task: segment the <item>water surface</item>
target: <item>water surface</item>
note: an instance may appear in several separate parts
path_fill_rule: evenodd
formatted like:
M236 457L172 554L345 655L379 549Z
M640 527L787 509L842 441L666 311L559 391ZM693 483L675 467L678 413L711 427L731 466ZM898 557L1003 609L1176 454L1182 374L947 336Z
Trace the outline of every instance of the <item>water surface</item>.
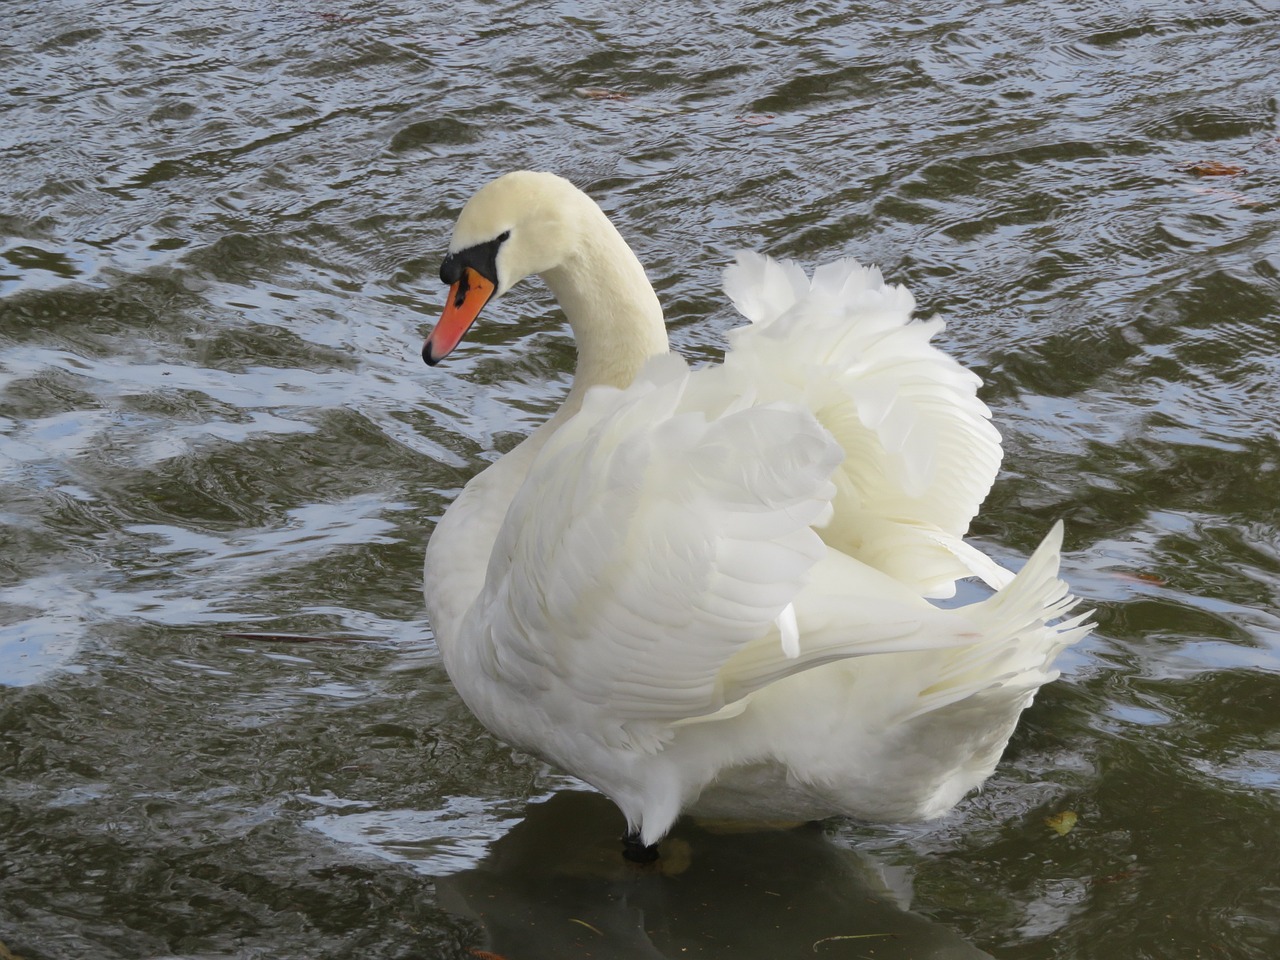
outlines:
M1280 230L1279 32L1274 2L887 3L619 4L203 3L23 4L8 10L0 146L0 944L25 957L469 957L472 947L535 956L1273 958L1280 950ZM1064 572L1100 623L1030 710L990 785L939 823L906 829L847 824L736 844L683 827L690 871L637 883L616 875L606 806L485 734L450 689L421 610L420 557L432 524L465 481L549 414L567 388L573 345L540 284L516 291L444 366L429 371L416 356L443 294L434 276L458 207L489 177L520 166L561 171L599 199L649 268L679 350L712 361L735 320L718 290L719 272L741 246L814 263L841 254L876 263L948 323L944 346L980 373L1007 451L1003 473L972 532L984 549L1016 566L1058 516L1069 523ZM266 630L365 640L286 646L228 637ZM1067 810L1079 819L1062 837L1044 819Z

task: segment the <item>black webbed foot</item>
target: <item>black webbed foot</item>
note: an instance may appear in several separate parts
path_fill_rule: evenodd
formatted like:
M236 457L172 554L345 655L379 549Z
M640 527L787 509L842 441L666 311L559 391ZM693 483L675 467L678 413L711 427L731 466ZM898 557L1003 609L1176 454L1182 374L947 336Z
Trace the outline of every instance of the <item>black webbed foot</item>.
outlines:
M646 845L642 843L639 831L623 835L623 857L630 862L640 864L651 864L659 858L658 844Z

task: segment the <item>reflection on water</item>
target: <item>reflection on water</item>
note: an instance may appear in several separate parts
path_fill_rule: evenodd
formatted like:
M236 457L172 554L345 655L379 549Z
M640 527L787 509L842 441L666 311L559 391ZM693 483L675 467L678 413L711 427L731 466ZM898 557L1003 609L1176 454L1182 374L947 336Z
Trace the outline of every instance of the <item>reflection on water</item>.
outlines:
M1280 131L1276 104L1277 12L1267 0L1086 0L1072 5L960 3L412 4L121 2L8 5L0 132L5 202L0 209L0 944L27 957L466 957L477 943L506 944L532 917L547 934L527 949L591 945L589 927L562 928L564 912L650 951L795 948L884 922L906 943L967 944L1000 958L1214 957L1273 960L1280 928L1280 758L1280 378ZM441 295L434 274L459 204L490 176L521 165L566 173L597 196L649 268L678 347L694 360L715 359L733 319L716 281L739 246L812 262L843 253L877 264L947 322L946 347L979 372L1007 448L1004 469L973 533L1002 561L1016 567L1055 517L1068 518L1064 573L1101 623L1030 709L993 781L942 822L911 831L842 823L835 844L813 833L732 839L681 829L694 854L685 874L625 882L574 858L613 845L608 809L581 797L524 807L549 789L540 766L487 737L452 693L432 647L419 590L423 543L462 483L553 410L572 370L572 345L538 284L510 296L443 368L426 371L417 354ZM913 876L912 920L844 848L869 852L888 872ZM373 643L276 645L225 635L255 631L359 636ZM551 822L576 837L528 859L543 815L568 804ZM882 957L893 943L824 941L830 955ZM794 924L773 912L771 873L797 893ZM1079 815L1066 837L1044 823L1065 810ZM841 922L825 928L808 898Z
M564 958L773 958L818 956L974 960L988 955L964 943L951 929L912 913L870 859L834 845L818 825L777 832L718 834L684 823L666 839L658 869L637 868L618 857L623 821L611 802L593 793L563 792L528 806L527 816L498 841L477 865L438 881L442 904L479 921L485 932L487 949L521 960Z

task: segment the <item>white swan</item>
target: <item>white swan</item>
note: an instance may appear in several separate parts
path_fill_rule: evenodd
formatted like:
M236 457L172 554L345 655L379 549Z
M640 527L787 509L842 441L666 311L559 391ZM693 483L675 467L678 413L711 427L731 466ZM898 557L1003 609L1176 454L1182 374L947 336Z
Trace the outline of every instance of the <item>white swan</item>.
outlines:
M438 522L426 553L425 594L437 642L450 677L469 707L490 730L592 784L622 808L632 856L657 843L681 813L747 820L813 819L842 814L884 822L938 817L992 773L1022 711L1053 672L1054 655L1092 629L1085 615L1055 623L1075 602L1058 576L1059 522L1016 577L961 540L998 470L1001 441L975 391L981 381L928 343L942 322L909 322L914 298L849 259L819 267L811 282L797 266L746 253L726 273L725 290L752 325L734 331L724 364L692 371L668 346L661 309L639 261L597 205L567 181L547 173L516 172L489 183L464 206L440 272L450 298L422 353L432 365L455 347L485 303L530 274L541 274L565 312L579 348L574 383L560 411L520 445L474 478ZM939 609L925 599L952 595L956 579L974 576L996 589L991 598L956 609Z

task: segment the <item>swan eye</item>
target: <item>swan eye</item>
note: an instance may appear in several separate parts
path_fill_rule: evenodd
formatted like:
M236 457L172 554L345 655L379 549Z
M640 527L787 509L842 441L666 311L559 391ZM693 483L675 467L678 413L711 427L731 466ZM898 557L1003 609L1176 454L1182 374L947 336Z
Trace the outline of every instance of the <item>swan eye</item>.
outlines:
M441 280L444 284L451 285L459 280L463 269L459 254L449 254L443 260L440 268L439 275Z
M495 284L497 283L497 269L496 262L498 251L502 244L510 238L511 231L507 230L491 240L471 246L457 252L448 254L442 262L440 269L440 279L444 284L451 285L461 279L464 269L470 267Z

